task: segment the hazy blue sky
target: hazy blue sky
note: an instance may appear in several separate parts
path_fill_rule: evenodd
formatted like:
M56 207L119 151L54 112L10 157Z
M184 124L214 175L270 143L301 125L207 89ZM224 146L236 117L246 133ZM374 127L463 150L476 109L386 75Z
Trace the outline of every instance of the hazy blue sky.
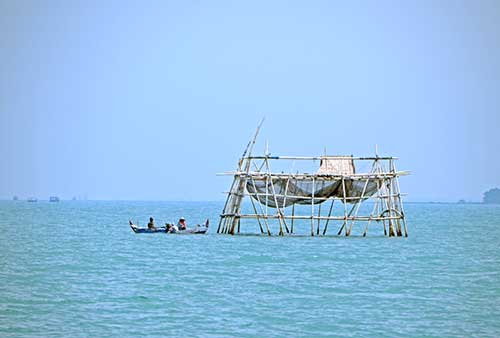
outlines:
M221 192L228 189L229 180L215 176L216 172L232 170L261 117L267 116L257 150L263 151L265 139L269 140L271 153L278 155L321 155L325 146L331 154L372 155L377 142L382 154L400 156L399 169L409 169L414 173L400 182L410 201L471 199L479 200L486 189L500 185L499 133L500 123L500 1L207 1L0 1L0 198L34 195L44 199L53 194L66 198L86 194L93 199L222 200Z

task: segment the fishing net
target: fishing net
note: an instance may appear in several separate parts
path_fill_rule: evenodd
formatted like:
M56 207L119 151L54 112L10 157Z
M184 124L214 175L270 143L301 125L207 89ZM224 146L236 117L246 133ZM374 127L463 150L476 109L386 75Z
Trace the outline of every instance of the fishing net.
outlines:
M378 191L381 181L376 179L362 179L344 178L344 184L342 184L342 179L332 178L331 175L343 175L347 176L355 173L354 161L349 158L341 157L343 158L334 158L322 159L317 175L314 179L310 178L296 178L292 175L288 177L278 178L249 178L246 183L246 188L251 197L260 203L269 207L285 207L295 204L311 204L311 199L314 198L314 204L319 204L325 202L327 198L333 197L344 198L344 185L345 187L345 195L347 203L355 203L363 196L362 200L367 199Z

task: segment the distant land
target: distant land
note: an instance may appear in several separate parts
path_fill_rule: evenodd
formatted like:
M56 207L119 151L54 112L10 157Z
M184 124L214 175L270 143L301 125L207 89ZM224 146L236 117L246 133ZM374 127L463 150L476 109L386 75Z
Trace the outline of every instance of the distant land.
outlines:
M500 204L500 189L498 188L492 188L484 193L482 202L472 202L461 199L456 203L460 204Z
M488 204L500 204L500 189L497 188L493 188L484 193L483 198L483 203Z

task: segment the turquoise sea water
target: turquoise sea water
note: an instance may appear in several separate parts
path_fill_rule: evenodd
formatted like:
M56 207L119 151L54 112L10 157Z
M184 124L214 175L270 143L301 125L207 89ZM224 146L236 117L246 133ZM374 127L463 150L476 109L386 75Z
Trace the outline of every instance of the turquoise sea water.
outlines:
M215 234L221 203L119 202L63 201L59 203L12 201L2 201L0 208L0 337L106 337L168 336L231 337L335 336L500 337L500 206L439 204L406 204L409 225L409 238L385 238L375 225L367 237L298 237L232 236ZM127 224L129 217L146 225L148 216L155 216L157 222L172 220L184 215L192 224L211 217L212 227L207 236L175 236L160 234L133 234Z

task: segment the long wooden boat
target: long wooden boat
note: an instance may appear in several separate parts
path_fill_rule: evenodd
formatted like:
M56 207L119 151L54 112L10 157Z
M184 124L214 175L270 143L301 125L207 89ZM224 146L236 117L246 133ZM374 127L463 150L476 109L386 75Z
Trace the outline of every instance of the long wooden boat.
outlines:
M153 233L176 234L205 234L208 230L209 221L208 218L204 226L197 225L197 226L192 228L188 228L185 230L181 230L174 232L167 232L166 227L157 227L154 229L152 229L141 227L136 226L132 221L128 221L131 228L134 233Z

